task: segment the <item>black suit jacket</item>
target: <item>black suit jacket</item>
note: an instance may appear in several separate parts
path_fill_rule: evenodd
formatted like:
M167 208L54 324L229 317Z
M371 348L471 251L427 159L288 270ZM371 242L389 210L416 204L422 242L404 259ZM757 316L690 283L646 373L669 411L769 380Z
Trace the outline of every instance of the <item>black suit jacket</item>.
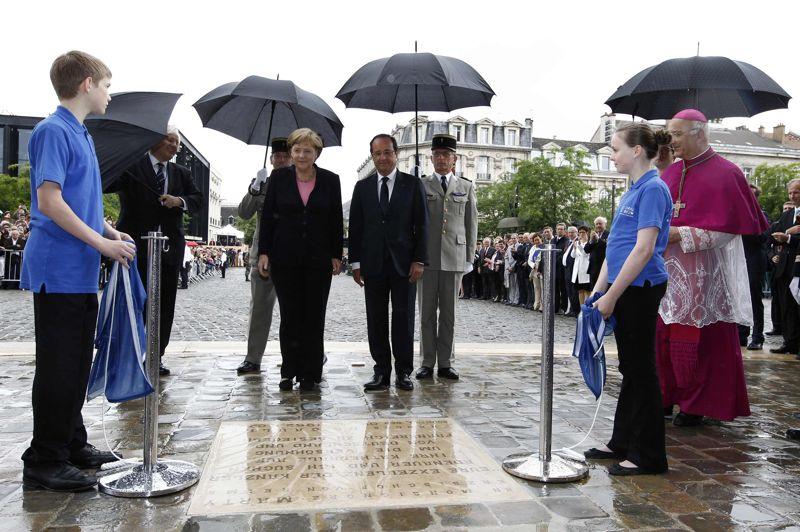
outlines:
M305 206L302 201L297 184L295 166L273 170L269 177L261 217L259 233L259 253L268 255L270 264L283 267L300 267L330 269L332 259L342 260L343 242L343 216L340 181L337 174L316 166L316 184Z
M183 228L183 216L184 212L182 208L166 208L160 204L155 172L147 153L119 178L105 192L118 192L121 208L117 229L130 235L136 241L137 253L147 255L147 240L141 239L150 231L156 231L160 225L163 235L169 238L168 248L163 261L172 265L180 265L184 255L185 242ZM194 183L189 169L168 161L166 168L168 179L168 194L184 199L188 213L199 211L204 196Z
M798 246L800 243L800 235L792 235L788 244L782 244L782 252L779 256L779 262L775 265L774 274L776 278L789 278L793 276L795 259L798 252ZM773 232L785 232L794 225L794 208L782 213L780 217L770 230Z
M560 250L560 253L557 253L554 257L556 264L556 274L557 278L564 278L566 274L565 272L565 268L562 261L564 253L565 253L571 242L567 236L563 236L561 237L554 237L553 245Z
M605 230L597 241L592 242L591 240L585 245L584 250L590 255L588 271L593 284L598 278L604 261L606 257L607 240L609 236L609 231Z
M349 259L350 263L359 262L362 275L369 276L384 275L384 257L389 256L396 274L402 277L408 276L412 262L427 264L427 241L428 219L424 187L420 179L398 170L386 215L382 210L379 204L377 172L357 182L354 189L350 208L349 231Z

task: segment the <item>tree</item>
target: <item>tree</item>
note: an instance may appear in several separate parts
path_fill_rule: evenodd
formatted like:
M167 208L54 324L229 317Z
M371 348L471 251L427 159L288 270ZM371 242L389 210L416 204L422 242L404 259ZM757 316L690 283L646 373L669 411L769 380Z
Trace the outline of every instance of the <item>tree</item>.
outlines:
M108 194L103 194L103 208L105 217L109 217L114 220L114 223L118 221L121 208L120 207L120 202L118 194L114 193L110 193Z
M253 215L250 219L246 220L238 216L235 219L234 226L241 231L244 232L244 241L247 245L251 245L252 243L254 232L255 230L257 217Z
M770 220L777 220L781 215L783 203L788 200L787 189L788 182L793 179L800 178L800 163L793 163L782 165L772 165L764 164L757 166L750 180L758 185L763 190L759 198L759 202L766 213Z
M30 168L27 164L19 168L18 176L13 176L4 174L0 174L0 208L3 212L16 210L20 204L30 207Z
M514 189L510 182L498 182L487 186L479 187L476 192L477 198L477 205L479 213L478 224L478 234L481 238L488 235L495 235L498 231L497 225L502 218L512 216L512 210L511 205L514 200Z

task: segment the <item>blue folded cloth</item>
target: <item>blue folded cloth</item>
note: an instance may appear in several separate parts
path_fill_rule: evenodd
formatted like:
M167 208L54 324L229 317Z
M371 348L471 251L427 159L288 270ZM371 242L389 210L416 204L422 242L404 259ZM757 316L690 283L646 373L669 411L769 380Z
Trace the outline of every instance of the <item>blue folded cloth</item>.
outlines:
M601 394L606 378L606 368L603 342L605 337L612 334L616 325L616 321L612 314L608 320L604 320L600 311L594 308L594 304L604 293L598 292L587 298L581 308L577 320L575 340L572 356L578 358L585 382L597 399Z

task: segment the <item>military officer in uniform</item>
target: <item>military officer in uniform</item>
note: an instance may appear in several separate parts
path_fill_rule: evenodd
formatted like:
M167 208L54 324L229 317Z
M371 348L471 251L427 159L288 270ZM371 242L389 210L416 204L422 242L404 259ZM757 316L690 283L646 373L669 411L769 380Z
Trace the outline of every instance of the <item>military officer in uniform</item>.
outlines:
M460 377L452 365L454 350L453 342L456 304L462 275L472 270L474 255L473 244L477 238L477 210L475 187L469 179L454 176L457 143L456 138L450 135L435 135L432 140L431 156L434 167L434 175L422 178L429 220L428 243L428 254L429 264L422 275L419 300L421 317L422 364L416 375L417 379L432 378L434 366L438 366L437 375L442 378L456 380Z
M237 374L258 373L269 335L276 296L272 279L263 277L258 273L258 252L249 254L249 263L244 266L252 269L250 274L251 288L251 297L246 358L237 369ZM250 250L258 250L259 231L261 214L267 187L267 171L264 167L251 183L247 192L238 207L238 213L241 218L247 220L256 214L257 218ZM273 138L271 144L272 151L270 159L273 169L288 167L291 163L287 139L283 138Z

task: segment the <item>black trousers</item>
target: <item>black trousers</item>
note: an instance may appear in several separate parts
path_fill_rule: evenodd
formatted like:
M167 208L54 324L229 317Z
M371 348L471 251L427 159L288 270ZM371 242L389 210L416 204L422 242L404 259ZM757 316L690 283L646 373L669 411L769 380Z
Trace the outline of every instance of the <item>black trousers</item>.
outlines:
M190 266L187 263L180 267L179 271L180 275L180 287L184 289L188 288L189 274L189 270Z
M556 272L556 285L554 291L554 307L556 313L566 311L568 300L566 284L566 281L563 270Z
M495 276L495 272L484 267L481 273L482 296L481 296L483 300L493 299L497 294L496 289Z
M324 333L326 310L331 283L331 273L330 269L270 265L270 272L279 304L281 318L279 332L282 360L281 377L321 382L324 351Z
M565 284L567 296L569 303L569 311L573 314L577 314L580 310L580 303L577 285L570 280L566 280Z
M626 289L618 301L614 312L617 322L615 333L618 348L619 370L623 376L615 416L612 437L608 447L640 467L656 473L665 472L668 468L665 447L665 435L661 389L655 361L655 336L659 303L666 291L666 283L650 287L647 282L645 287L632 286Z
M750 296L752 304L753 323L752 334L752 342L763 344L764 340L763 328L764 330L764 311L762 287L763 272L755 272L748 275ZM738 325L740 342L746 342L750 332L750 326Z
M382 275L364 277L364 288L367 318L368 340L371 355L375 363L374 372L388 378L392 373L392 353L394 356L394 369L397 374L411 375L413 369L413 350L416 285L409 282L408 277L400 276L389 263L385 263ZM391 346L390 348L389 313L390 299L392 308L391 325Z
M474 270L469 273L462 276L462 280L463 298L471 298L476 295L474 289L474 278L475 274Z
M177 292L180 264L174 264L164 261L162 256L161 270L160 321L160 355L162 358L169 343L174 319L174 312ZM143 254L140 248L137 252L137 267L145 290L147 290L148 283L147 278L147 269L148 265L146 247ZM144 314L145 324L147 323L147 310L145 306Z
M777 280L777 292L781 309L781 320L784 343L792 353L796 353L800 347L800 315L797 302L791 294L789 286L792 278L790 275L782 277Z
M780 287L778 280L773 273L770 273L771 308L771 314L772 330L778 334L782 334L782 311L780 303L781 298L778 294Z
M531 305L534 303L530 300L528 291L526 285L530 284L528 280L529 271L521 265L517 267L517 271L512 274L516 275L518 290L518 301L513 302L522 305Z
M81 449L87 444L87 435L81 412L86 394L93 353L93 344L98 308L97 294L47 294L43 288L41 293L34 293L34 320L36 343L36 365L32 388L33 436L30 446L21 457L27 466L68 461L71 453Z

